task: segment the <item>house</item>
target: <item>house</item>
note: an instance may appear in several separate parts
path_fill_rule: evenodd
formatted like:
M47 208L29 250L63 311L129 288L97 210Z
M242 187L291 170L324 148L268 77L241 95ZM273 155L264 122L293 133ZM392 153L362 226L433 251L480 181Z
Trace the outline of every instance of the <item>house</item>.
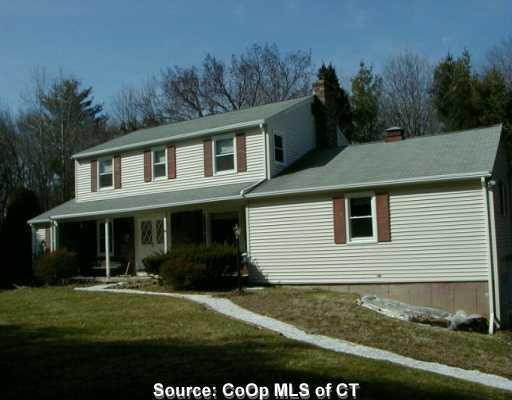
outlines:
M342 290L378 294L412 303L487 315L497 326L507 324L511 317L510 175L500 126L415 138L404 138L404 131L397 127L388 129L386 141L349 145L328 111L323 113L324 120L312 112L319 103L322 110L329 110L329 88L320 80L315 86L315 95L133 132L75 154L75 198L30 220L36 242L44 242L53 250L61 246L71 247L85 257L92 257L108 276L125 260L137 272L144 272L143 258L157 251L169 251L180 243L233 242L233 225L241 227L240 245L250 260L250 280L255 283L311 285L329 285Z

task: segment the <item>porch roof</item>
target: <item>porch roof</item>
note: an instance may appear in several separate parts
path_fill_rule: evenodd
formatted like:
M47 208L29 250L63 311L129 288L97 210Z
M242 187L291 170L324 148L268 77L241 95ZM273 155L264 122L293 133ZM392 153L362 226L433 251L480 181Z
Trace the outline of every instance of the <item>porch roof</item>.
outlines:
M92 201L84 201L78 202L74 199L68 201L52 209L29 220L28 224L42 224L51 222L53 220L61 220L121 214L139 211L162 209L163 208L182 206L242 199L242 191L249 188L258 182L246 182L241 183L177 191L156 193Z

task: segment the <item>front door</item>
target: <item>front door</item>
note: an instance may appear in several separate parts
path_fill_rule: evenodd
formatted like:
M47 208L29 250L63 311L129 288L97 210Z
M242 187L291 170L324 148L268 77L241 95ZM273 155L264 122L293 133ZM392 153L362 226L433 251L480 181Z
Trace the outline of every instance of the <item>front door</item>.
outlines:
M138 271L144 270L144 266L142 260L146 257L153 254L166 251L165 250L164 246L165 240L164 217L160 213L159 215L145 215L136 218L136 265Z

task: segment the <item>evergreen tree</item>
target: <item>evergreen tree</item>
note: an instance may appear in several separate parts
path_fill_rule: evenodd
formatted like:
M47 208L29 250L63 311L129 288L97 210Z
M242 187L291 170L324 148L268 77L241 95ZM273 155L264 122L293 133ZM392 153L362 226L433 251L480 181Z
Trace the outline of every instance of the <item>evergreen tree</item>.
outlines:
M481 79L477 81L477 91L478 95L476 101L478 112L478 125L485 126L503 122L508 129L512 121L512 93L507 87L506 81L503 75L495 68L491 68L483 75Z
M379 100L382 93L382 78L374 73L372 66L367 66L361 61L358 73L351 79L351 89L352 93L351 100L354 128L352 140L356 142L364 142L378 139L382 134L383 129L379 121Z
M330 115L327 119L327 121L337 121L338 125L342 132L349 141L351 141L353 130L353 126L352 111L349 96L345 90L341 86L335 69L332 64L326 65L323 63L318 72L318 78L325 82L326 87L329 87L329 96L333 97L327 101L328 105L326 111Z
M478 94L476 89L477 83L477 78L472 74L471 58L469 53L466 49L459 58L455 58L450 54L435 67L434 74L434 79L432 87L432 93L435 107L445 130L457 130L471 128L479 125L478 111Z

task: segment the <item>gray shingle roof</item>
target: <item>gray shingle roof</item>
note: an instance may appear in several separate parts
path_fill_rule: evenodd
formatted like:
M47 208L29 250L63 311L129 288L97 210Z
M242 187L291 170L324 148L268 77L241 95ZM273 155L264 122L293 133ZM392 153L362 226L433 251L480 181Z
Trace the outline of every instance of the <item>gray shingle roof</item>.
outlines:
M501 124L490 127L430 136L412 138L390 143L381 142L355 145L334 149L314 150L306 155L276 177L264 183L249 193L247 197L282 194L296 192L321 190L325 188L350 188L375 186L401 182L425 181L443 177L484 176L492 172L501 134Z
M65 219L89 216L99 216L112 215L132 212L152 209L156 209L169 207L241 199L241 190L251 187L255 182L251 183L242 183L202 188L149 194L92 201L86 201L78 202L74 199L64 203L28 221L29 224L46 223L53 219Z
M216 114L191 120L135 131L77 153L72 157L79 158L103 154L116 151L133 149L188 137L210 134L223 129L235 129L245 127L252 127L264 122L271 117L296 105L304 101L311 100L314 96L309 96L301 98L278 102L230 112Z

